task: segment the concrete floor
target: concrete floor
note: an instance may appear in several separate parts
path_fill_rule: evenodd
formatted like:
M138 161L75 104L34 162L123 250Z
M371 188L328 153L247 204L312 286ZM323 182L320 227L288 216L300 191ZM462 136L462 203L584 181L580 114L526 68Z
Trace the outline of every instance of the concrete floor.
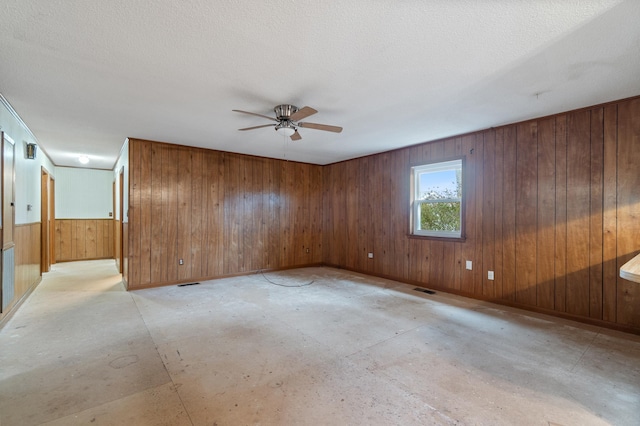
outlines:
M210 281L192 286L175 286L125 293L112 260L56 264L24 305L0 331L0 425L243 425L247 424L308 425L514 424L523 425L640 425L640 337L439 293L432 296L414 291L412 286L329 268L310 268Z

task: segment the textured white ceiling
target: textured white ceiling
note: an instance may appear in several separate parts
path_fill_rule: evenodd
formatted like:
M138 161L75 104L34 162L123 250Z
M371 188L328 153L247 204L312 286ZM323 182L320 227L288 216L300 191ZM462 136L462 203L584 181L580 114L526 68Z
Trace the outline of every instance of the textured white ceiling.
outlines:
M87 167L112 168L126 136L319 164L324 164L453 135L640 94L640 0L348 0L337 2L278 0L259 2L244 0L86 0L3 0L0 6L0 91L32 130L41 146L58 166L79 166L77 154L88 154L93 161ZM231 112L236 108L272 116L272 108L281 102L312 106L320 112L305 121L343 126L341 135L301 128L302 141L289 142L269 128L239 133L238 128L270 123L260 118Z

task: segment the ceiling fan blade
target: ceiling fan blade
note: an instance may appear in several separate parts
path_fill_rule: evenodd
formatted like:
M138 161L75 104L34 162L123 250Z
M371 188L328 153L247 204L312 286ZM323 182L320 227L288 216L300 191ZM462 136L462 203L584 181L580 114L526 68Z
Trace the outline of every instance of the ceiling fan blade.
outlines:
M290 136L291 140L295 141L300 140L303 138L300 135L296 130L294 134Z
M294 113L290 116L290 120L293 121L298 121L305 118L317 113L318 111L310 107L306 106Z
M276 118L267 116L265 115L239 110L235 110L235 109L231 111L242 113L256 116L268 119L274 121L278 121Z
M251 127L238 129L238 130L243 131L250 130L267 127L273 127L276 125L274 124L268 124L266 125L255 126Z
M314 129L339 133L343 130L342 127L322 124L312 123L302 122L297 124L299 127L310 128Z

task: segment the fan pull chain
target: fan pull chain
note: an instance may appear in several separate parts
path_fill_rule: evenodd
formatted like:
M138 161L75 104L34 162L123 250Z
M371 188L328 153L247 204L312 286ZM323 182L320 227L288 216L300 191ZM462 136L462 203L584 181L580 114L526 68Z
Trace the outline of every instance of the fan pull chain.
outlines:
M287 158L287 151L288 143L287 138L288 138L286 134L283 134L283 160L288 161Z

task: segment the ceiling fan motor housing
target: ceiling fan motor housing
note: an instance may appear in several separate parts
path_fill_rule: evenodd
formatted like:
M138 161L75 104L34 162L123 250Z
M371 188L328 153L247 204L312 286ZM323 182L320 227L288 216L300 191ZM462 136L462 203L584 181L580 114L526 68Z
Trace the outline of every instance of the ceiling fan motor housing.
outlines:
M297 107L293 105L285 104L275 106L274 111L278 120L290 120L291 115L298 111L298 107Z

